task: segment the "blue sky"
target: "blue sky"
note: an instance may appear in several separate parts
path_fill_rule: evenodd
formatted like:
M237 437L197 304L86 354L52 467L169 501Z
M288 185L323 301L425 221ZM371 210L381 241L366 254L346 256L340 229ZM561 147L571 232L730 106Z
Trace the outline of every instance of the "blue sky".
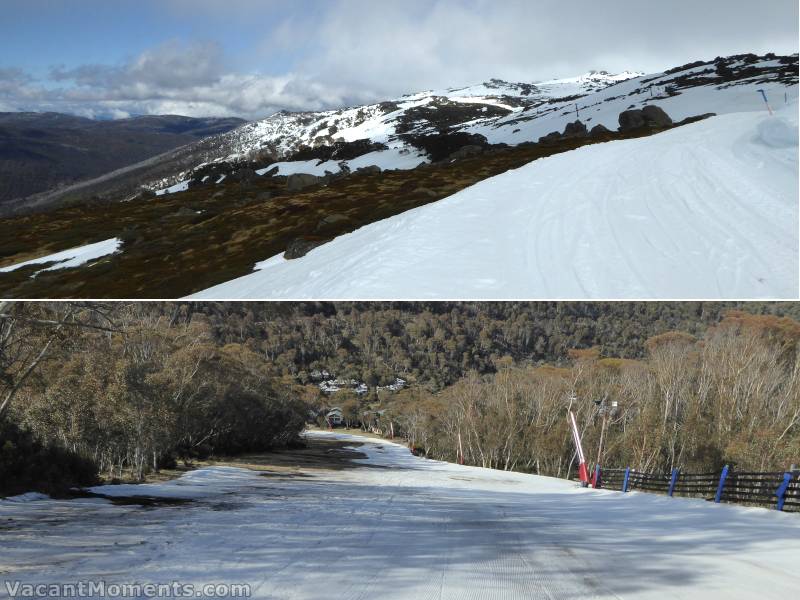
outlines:
M52 110L107 117L170 112L193 115L234 115L255 119L278 110L313 110L379 100L423 89L476 83L494 77L525 82L576 75L591 69L656 71L695 60L741 52L797 52L797 0L770 0L766 9L749 0L677 0L655 3L639 0L565 3L549 0L229 0L0 0L0 110Z
M296 0L292 2L219 2L217 7L201 2L195 7L188 1L153 0L3 0L0 24L0 37L3 41L3 51L0 55L0 66L22 68L45 76L51 65L79 66L83 64L121 62L168 40L201 40L219 42L230 54L231 60L239 65L275 72L283 71L294 55L280 56L263 55L256 57L253 52L272 32L275 27L294 15L310 15L314 6L320 4L309 0ZM225 18L226 6L232 6L237 11ZM252 10L254 14L245 16L245 10Z

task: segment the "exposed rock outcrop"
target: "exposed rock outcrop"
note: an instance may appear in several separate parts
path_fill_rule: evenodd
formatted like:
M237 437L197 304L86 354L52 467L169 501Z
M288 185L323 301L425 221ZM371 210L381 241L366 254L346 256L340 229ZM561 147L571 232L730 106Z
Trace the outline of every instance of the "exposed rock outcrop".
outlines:
M432 163L442 162L448 160L453 153L466 146L479 146L484 148L489 145L487 139L482 135L463 132L445 133L444 132L434 135L417 135L405 134L400 136L404 142L426 151Z
M449 156L449 160L459 160L463 158L468 158L471 156L476 156L479 154L483 154L483 147L471 144L467 146L463 146L454 152Z
M569 123L565 126L565 129L562 137L567 138L587 137L588 133L586 125L579 120L575 120L577 121Z
M370 166L367 166L356 169L355 173L362 175L379 175L383 172L380 167L374 165Z
M326 216L320 220L316 228L317 231L323 230L334 225L340 225L351 220L345 215L335 213Z
M301 173L288 175L286 186L288 191L298 191L305 188L317 185L324 182L324 178L313 175Z
M484 153L484 148L479 145L466 145L457 150L451 154L448 158L451 160L457 160L474 156Z
M631 131L647 127L652 128L664 128L672 126L673 122L664 110L657 106L653 105L648 105L641 109L634 109L623 111L619 116L619 131L624 132Z
M619 126L619 130L623 132L644 128L646 124L642 110L638 109L631 109L621 112L618 118Z
M556 143L562 139L562 135L559 131L555 131L550 133L545 136L543 136L538 139L538 143L546 145Z
M286 260L291 260L303 257L311 250L325 243L330 240L310 240L298 238L290 242L283 256Z
M229 177L230 181L249 182L255 180L258 176L254 170L250 168L241 168L232 173Z
M591 129L589 133L590 137L594 138L603 136L604 135L612 133L608 128L601 124L597 124Z
M272 177L278 174L280 170L278 166L274 166L267 171L263 173L262 177Z
M672 125L673 121L663 109L654 105L647 105L642 110L643 115L649 127L667 127Z

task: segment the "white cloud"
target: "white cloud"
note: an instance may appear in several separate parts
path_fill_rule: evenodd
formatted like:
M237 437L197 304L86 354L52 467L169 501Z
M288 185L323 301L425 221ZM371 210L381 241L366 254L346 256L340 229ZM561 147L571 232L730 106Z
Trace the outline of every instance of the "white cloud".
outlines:
M748 0L675 0L659 3L625 0L597 3L536 0L407 0L395 4L362 0L340 0L328 3L328 10L317 31L308 31L301 22L293 32L282 31L283 36L313 43L315 50L302 64L303 70L325 81L338 81L384 93L397 94L422 88L475 83L492 77L529 81L574 75L591 69L656 71L685 62L740 52L797 51L797 5L795 0L772 0L769 11L760 11L758 18L753 18L754 5Z
M376 101L427 88L476 83L494 77L522 82L575 75L592 69L654 71L691 61L740 52L797 51L797 3L793 0L771 0L770 8L754 19L751 0L675 0L658 4L632 0L599 3L514 0L405 0L401 2L376 2L372 0L298 0L291 6L277 0L164 0L163 10L178 16L192 10L192 17L218 20L228 37L254 21L267 31L249 52L251 61L265 66L259 72L242 70L217 42L163 43L119 65L85 65L75 68L54 67L49 82L38 82L17 69L0 69L0 107L51 110L98 116L177 113L193 116L239 116L255 119L279 110L316 110Z
M215 44L180 45L172 42L149 50L122 65L86 65L72 69L57 67L51 70L50 79L60 85L54 89L36 83L19 70L0 71L0 101L9 106L23 104L39 110L59 110L87 116L116 118L133 114L181 114L189 116L240 116L256 118L281 110L320 110L353 102L368 101L368 97L341 85L320 83L292 73L276 76L226 72L222 50Z

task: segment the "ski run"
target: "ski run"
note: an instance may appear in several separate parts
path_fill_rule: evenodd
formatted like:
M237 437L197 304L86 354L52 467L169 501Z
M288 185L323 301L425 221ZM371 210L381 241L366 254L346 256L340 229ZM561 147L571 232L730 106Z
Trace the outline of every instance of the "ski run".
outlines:
M35 493L0 501L0 572L5 580L30 584L103 580L106 584L163 583L249 585L252 597L289 600L375 598L405 600L448 599L684 599L713 600L788 599L796 596L800 555L800 520L796 514L633 492L583 489L571 481L449 464L415 457L403 446L386 441L324 432L308 433L364 443L357 450L367 455L357 468L315 471L294 477L265 477L243 468L205 467L168 483L94 488L105 494L194 499L189 505L162 507L117 506L104 499L53 500ZM9 588L2 588L0 598L9 597Z

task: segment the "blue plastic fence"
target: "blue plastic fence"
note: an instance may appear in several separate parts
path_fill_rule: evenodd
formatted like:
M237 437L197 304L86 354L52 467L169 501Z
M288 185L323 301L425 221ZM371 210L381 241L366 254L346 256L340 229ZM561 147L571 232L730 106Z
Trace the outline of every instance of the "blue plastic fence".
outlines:
M778 510L800 512L800 471L790 472L738 472L727 465L718 473L683 473L677 468L666 474L640 472L628 467L624 469L603 469L598 464L595 468L597 482L601 482L597 487L620 490L625 493L632 490L682 496L703 497L716 503L725 502L774 507Z

